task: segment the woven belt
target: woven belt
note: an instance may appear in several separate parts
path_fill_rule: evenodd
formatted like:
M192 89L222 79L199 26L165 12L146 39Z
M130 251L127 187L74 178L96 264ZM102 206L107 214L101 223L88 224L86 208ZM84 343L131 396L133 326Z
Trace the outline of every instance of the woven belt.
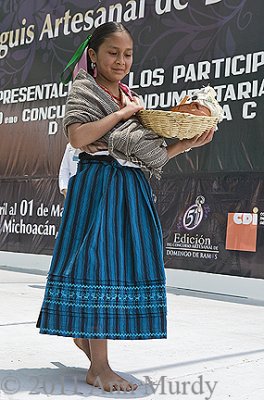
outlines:
M89 161L94 161L92 160L101 161L112 162L116 161L116 159L110 155L93 155L83 152L84 153L80 153L79 156L80 161L84 160Z

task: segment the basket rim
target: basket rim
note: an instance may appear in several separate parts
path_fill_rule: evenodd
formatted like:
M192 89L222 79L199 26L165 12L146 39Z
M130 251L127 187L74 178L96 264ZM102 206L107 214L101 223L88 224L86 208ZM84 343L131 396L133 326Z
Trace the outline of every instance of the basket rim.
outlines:
M178 116L189 118L197 119L216 120L217 118L218 117L210 116L203 115L201 116L188 113L176 112L172 111L160 110L139 110L138 113L139 116L145 114L145 115L153 113L158 114L162 114L164 115L177 117Z

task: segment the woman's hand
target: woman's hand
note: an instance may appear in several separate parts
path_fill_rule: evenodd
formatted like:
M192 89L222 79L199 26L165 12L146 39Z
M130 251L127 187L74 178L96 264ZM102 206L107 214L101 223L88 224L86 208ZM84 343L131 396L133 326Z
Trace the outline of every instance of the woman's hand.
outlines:
M182 145L183 143L185 148L184 152L185 151L190 148L193 148L202 146L207 144L212 141L214 135L215 129L216 128L212 128L212 129L206 131L200 136L195 136L194 138L190 139L186 139L182 140Z
M177 142L167 146L167 150L169 159L170 159L190 149L208 144L212 139L215 131L215 128L210 129L212 130L208 130L203 133L200 137L196 136L194 138L190 139L185 139L177 141Z
M108 150L107 144L99 141L99 140L87 145L80 147L80 150L87 153L93 153L104 150Z
M122 120L124 121L128 119L139 111L143 109L144 108L143 106L138 104L135 102L129 102L126 106L118 111L116 111L116 113L119 117L121 121Z

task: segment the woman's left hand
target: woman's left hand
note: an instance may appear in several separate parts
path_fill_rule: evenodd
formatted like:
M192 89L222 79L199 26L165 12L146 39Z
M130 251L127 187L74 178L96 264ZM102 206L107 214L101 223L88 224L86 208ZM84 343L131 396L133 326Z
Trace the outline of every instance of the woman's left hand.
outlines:
M185 139L181 142L184 142L184 146L186 143L186 149L198 147L205 145L212 141L215 132L215 128L213 128L211 129L206 131L200 136L195 136L194 138L190 139Z

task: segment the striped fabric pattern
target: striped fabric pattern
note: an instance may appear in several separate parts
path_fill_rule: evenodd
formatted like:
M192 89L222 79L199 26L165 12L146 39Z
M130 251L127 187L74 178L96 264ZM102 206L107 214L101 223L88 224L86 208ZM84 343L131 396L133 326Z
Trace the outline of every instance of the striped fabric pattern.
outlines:
M150 129L144 128L136 116L133 116L125 121L121 121L99 139L102 143L107 143L109 152L114 158L126 160L138 165L143 170L160 179L162 174L163 168L169 160L166 141L156 133ZM75 79L67 99L65 114L63 121L64 134L68 136L68 126L74 123L85 123L99 120L112 113L119 110L119 106L113 100L110 95L99 86L91 75L83 70L80 70Z
M165 274L163 260L163 249L161 225L152 198L152 191L144 174L140 169L121 166L114 158L113 161L80 160L77 173L70 180L61 223L47 280L44 298L37 325L40 329L40 333L74 337L110 339L150 339L167 337Z

